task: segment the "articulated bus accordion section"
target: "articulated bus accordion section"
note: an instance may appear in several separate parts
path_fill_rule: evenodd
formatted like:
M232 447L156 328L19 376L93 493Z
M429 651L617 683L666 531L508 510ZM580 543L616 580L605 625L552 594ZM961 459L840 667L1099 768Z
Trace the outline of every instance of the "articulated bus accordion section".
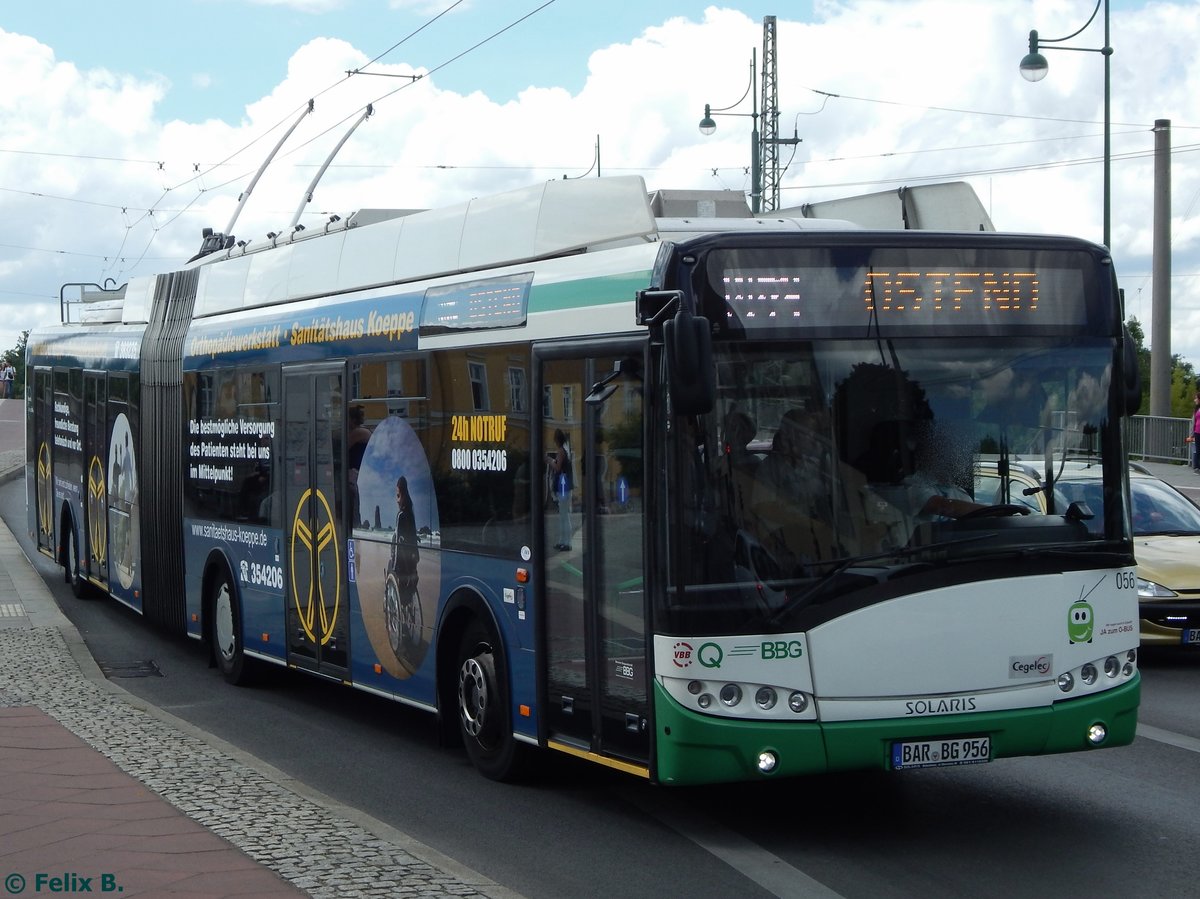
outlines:
M194 269L159 277L152 316L142 348L142 455L144 464L143 547L145 595L144 612L149 619L176 633L185 629L184 592L178 587L183 581L182 532L182 492L183 436L181 394L183 341L191 321L198 280L198 270Z

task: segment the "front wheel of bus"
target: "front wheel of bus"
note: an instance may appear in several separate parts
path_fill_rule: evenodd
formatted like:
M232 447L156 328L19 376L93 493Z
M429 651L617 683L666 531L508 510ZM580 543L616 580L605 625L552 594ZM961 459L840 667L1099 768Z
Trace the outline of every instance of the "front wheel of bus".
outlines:
M459 728L468 756L479 771L490 779L500 781L514 780L520 776L524 752L513 738L509 717L508 699L503 670L499 668L492 634L480 623L476 621L469 625L463 636L459 654L457 697Z
M249 678L248 664L243 651L241 632L241 614L236 592L228 573L222 572L217 578L213 587L211 607L215 659L224 679L231 684L238 685L247 683Z

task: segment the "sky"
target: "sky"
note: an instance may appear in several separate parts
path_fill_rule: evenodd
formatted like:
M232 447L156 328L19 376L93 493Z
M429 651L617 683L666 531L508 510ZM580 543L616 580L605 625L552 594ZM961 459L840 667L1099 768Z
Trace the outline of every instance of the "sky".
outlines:
M802 139L781 149L783 206L945 181L967 181L1001 231L1067 234L1102 241L1103 54L1043 50L1051 66L1044 81L1029 84L1017 72L1033 28L1044 38L1066 37L1088 23L1094 0L777 0L773 3L559 0L135 0L4 3L0 18L0 350L16 345L21 331L58 322L60 286L73 282L122 283L132 277L178 269L199 249L202 228L224 231L257 169L289 126L299 122L247 199L232 231L250 241L287 228L299 208L309 225L365 207L433 208L561 177L641 175L649 188L749 190L750 116L718 116L715 134L697 130L705 105L748 114L752 54L762 66L763 16L777 16L779 136ZM1195 0L1104 0L1110 12L1112 253L1129 317L1137 318L1153 344L1154 122L1170 120L1170 350L1200 368L1200 7ZM306 204L305 192L317 169L369 104L374 112L345 143ZM1062 47L1096 51L1105 45L1101 16Z

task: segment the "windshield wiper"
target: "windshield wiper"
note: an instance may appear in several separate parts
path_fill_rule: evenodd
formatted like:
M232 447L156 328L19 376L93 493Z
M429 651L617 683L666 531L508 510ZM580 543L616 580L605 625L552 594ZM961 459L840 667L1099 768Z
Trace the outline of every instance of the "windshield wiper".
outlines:
M873 561L892 560L901 560L925 555L929 553L984 540L991 539L995 535L984 533L956 539L921 545L905 547L847 558L839 562L829 571L798 595L788 598L780 608L767 619L768 624L773 627L777 626L789 615L810 602L840 575L853 567Z

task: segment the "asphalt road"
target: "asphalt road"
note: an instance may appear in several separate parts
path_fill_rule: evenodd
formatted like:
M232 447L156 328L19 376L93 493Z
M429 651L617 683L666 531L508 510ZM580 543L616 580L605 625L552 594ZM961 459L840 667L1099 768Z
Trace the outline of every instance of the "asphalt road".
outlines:
M1142 654L1143 700L1139 738L1128 748L951 769L830 777L702 789L666 789L550 754L530 785L494 785L474 772L461 750L438 747L432 716L286 671L269 671L258 686L246 689L226 686L196 643L158 633L113 601L77 601L64 586L60 571L29 549L22 483L0 486L0 512L103 667L149 662L163 675L119 679L125 689L242 748L320 791L395 827L528 897L732 896L985 897L1128 895L1180 896L1197 894L1192 857L1200 815L1200 652L1147 651Z

